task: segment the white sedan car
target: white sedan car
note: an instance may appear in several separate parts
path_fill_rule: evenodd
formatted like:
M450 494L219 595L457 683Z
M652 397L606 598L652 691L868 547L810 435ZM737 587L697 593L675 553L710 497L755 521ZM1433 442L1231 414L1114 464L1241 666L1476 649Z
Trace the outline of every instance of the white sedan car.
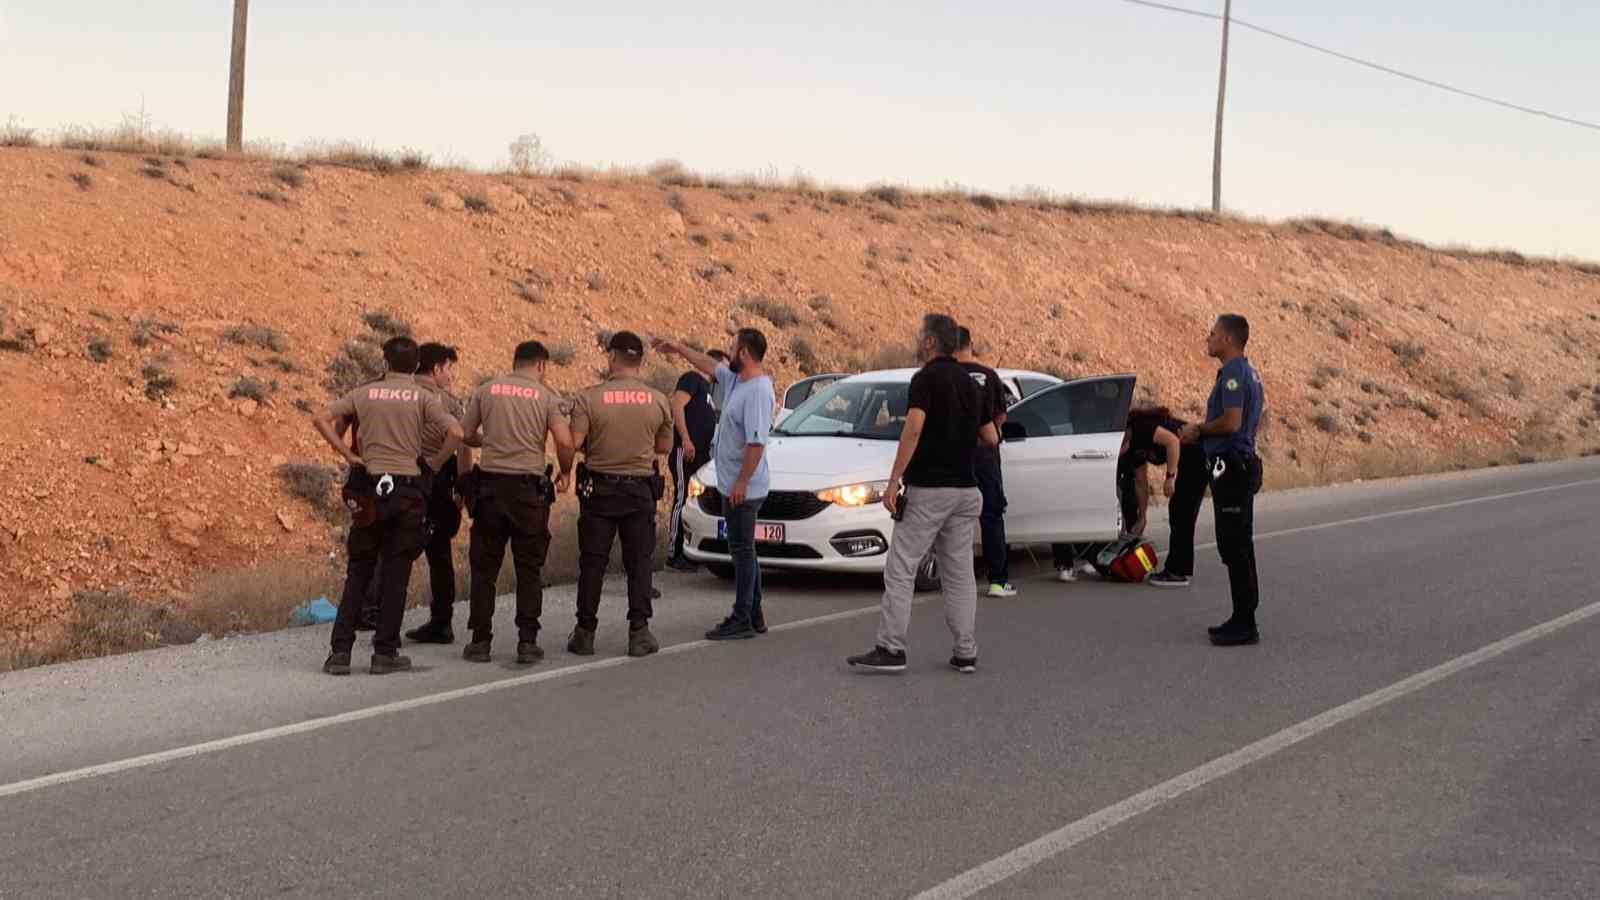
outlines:
M764 568L881 574L894 525L881 501L906 413L912 368L865 373L845 378L812 395L774 431L767 453L772 489L761 510L756 537L758 554ZM1015 544L1099 542L1116 540L1122 524L1115 489L1115 466L1135 385L1134 375L1098 376L1065 382L1039 373L999 370L1009 392L1021 399L1010 406L1001 453L1008 505L1006 520L1008 539ZM692 477L683 518L686 554L721 577L732 577L721 491L712 465ZM929 562L918 583L926 589L937 578Z

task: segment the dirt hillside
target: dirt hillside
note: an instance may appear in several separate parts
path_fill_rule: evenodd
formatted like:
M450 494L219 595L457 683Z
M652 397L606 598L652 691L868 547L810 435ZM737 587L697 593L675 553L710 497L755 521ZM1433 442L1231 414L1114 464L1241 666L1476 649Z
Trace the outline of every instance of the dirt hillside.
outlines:
M84 589L123 589L152 601L186 597L204 573L323 559L337 546L338 519L291 492L283 464L334 461L311 432L306 413L374 360L374 337L402 328L461 346L468 384L505 365L517 340L542 338L563 361L552 380L563 390L588 384L602 363L595 334L620 327L720 344L736 322L760 325L772 336L778 373L858 368L906 345L920 312L946 310L974 328L989 363L1072 374L1136 371L1143 399L1195 411L1210 383L1201 340L1215 313L1241 311L1255 324L1251 355L1265 376L1269 409L1263 447L1273 484L1286 485L1585 452L1599 444L1600 267L1436 251L1367 231L1322 223L1270 224L1113 208L942 196L695 185L694 179L544 179L434 171L379 173L349 167L0 148L1 461L11 476L0 485L0 640L29 641L59 625ZM321 502L315 469L305 470L298 490Z

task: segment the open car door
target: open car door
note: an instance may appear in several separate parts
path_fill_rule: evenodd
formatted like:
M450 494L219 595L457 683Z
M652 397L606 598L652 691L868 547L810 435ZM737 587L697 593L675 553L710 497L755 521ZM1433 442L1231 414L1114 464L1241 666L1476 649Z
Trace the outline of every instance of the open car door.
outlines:
M1008 503L1006 526L1008 539L1014 543L1083 542L1114 540L1122 525L1115 481L1117 461L1137 378L1130 374L1086 378L1064 383L1033 394L1009 410L1002 447L1002 469Z

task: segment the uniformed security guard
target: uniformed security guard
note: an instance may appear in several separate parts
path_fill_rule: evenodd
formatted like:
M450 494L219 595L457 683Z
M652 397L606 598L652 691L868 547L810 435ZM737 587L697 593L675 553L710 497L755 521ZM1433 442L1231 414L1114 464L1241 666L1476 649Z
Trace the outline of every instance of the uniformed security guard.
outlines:
M472 449L464 445L435 474L433 490L427 512L427 539L424 554L428 564L430 583L430 617L428 622L406 633L405 637L413 642L447 644L453 642L453 606L456 600L456 580L453 541L462 523L461 509L454 490L458 478L472 470ZM431 341L419 347L420 366L417 382L420 387L437 395L447 411L459 421L465 418L465 405L450 390L459 356L455 348ZM424 457L431 458L442 448L443 433L436 428L425 428L423 438Z
M414 378L419 364L418 345L404 337L391 339L382 346L388 372L383 379L359 386L340 398L312 420L318 433L351 463L351 475L345 492L355 514L348 540L348 571L324 672L335 675L349 675L357 622L369 584L382 560L382 601L369 670L375 675L411 669L411 660L399 654L401 624L412 566L424 547L424 518L432 481L419 466L425 428L441 429L445 436L436 456L426 461L436 471L455 452L463 437L462 425L447 412L437 396L418 387ZM352 420L360 420L360 453L342 443L339 431Z
M463 490L472 520L468 549L471 572L469 628L473 635L462 656L471 662L490 662L497 582L508 540L511 545L516 578L517 665L533 665L545 656L537 642L543 598L542 570L550 544L549 515L555 492L546 462L547 439L554 438L562 483L569 478L573 461L573 442L559 394L543 382L550 354L539 341L527 341L515 348L512 372L486 381L469 399L463 423L469 445L482 446L481 464L464 480Z
M1207 338L1207 354L1223 363L1208 402L1205 423L1184 426L1179 436L1185 445L1199 445L1204 457L1212 495L1219 554L1229 571L1233 613L1225 623L1209 629L1211 642L1221 647L1259 643L1259 632L1255 614L1260 599L1253 539L1253 499L1262 486L1263 468L1256 450L1256 436L1264 405L1264 390L1259 376L1244 354L1249 338L1249 325L1245 317L1231 313L1220 316Z
M672 451L674 420L666 398L641 379L644 345L636 334L622 330L608 340L610 378L580 393L573 404L572 438L585 454L578 476L580 511L578 526L580 561L576 624L567 648L576 655L593 655L603 579L614 540L620 536L624 569L628 581L629 656L642 657L659 651L659 644L647 626L652 615L652 560L656 536L656 506L665 493L658 458Z

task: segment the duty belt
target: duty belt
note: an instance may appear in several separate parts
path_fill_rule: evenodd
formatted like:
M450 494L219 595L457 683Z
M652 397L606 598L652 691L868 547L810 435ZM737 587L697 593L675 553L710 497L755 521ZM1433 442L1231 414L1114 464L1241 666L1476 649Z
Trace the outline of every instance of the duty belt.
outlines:
M643 482L647 482L654 476L648 475L626 475L596 472L590 471L589 476L592 480L616 483Z
M421 476L396 475L391 474L382 474L373 476L374 491L378 497L382 498L391 495L397 486L420 486L423 482Z
M542 483L548 479L543 474L525 473L501 473L479 470L480 477L486 480L523 481L534 483Z

